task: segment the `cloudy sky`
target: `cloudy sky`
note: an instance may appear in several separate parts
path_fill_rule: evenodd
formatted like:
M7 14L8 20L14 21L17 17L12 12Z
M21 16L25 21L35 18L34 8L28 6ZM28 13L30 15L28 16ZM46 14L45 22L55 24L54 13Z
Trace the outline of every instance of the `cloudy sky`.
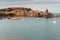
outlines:
M58 12L59 14L60 10L59 12L60 8L60 0L0 0L0 8L9 7L13 7L18 6L27 7L31 8L35 10L41 10L50 9L48 10L54 13Z

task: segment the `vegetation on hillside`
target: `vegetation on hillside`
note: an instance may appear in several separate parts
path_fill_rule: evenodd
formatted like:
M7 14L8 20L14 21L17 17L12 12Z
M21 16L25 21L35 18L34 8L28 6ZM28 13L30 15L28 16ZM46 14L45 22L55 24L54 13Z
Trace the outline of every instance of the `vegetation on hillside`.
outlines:
M25 17L29 17L27 16L32 17L41 17L52 18L53 16L53 14L48 12L48 10L46 10L45 14L42 10L42 12L38 11L38 12L33 10L30 8L3 8L5 9L0 9L0 17L8 17L9 16L10 17L19 16L17 15L21 16L21 15Z

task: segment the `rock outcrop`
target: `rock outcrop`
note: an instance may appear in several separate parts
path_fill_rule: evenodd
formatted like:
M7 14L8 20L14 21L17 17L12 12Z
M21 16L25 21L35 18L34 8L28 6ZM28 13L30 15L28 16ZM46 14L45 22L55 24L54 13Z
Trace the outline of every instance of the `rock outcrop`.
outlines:
M0 9L0 16L11 16L9 17L13 16L26 17L44 17L48 18L53 17L53 14L52 13L47 10L49 9L47 9L44 11L33 10L30 8L18 7L11 7L13 8L8 8Z

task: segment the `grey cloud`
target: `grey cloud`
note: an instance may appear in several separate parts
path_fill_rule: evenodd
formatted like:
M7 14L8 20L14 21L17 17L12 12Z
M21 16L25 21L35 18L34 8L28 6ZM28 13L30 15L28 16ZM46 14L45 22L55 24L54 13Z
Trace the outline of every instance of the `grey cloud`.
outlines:
M0 2L11 2L22 1L35 1L46 2L54 2L58 1L59 3L60 0L0 0Z
M51 0L51 1L43 1L43 0L39 0L38 1L36 0L34 1L34 0L10 0L10 1L8 0L8 1L7 0L6 1L4 0L4 2L0 2L0 4L2 4L2 5L22 5L22 4L60 4L60 1L54 1L54 0ZM2 0L0 0L0 1L2 1ZM11 2L12 1L12 2Z
M36 1L38 2L32 1L18 1L16 2L11 3L14 4L60 4L60 2L44 2Z
M0 0L0 2L11 2L22 1L32 1L30 0Z

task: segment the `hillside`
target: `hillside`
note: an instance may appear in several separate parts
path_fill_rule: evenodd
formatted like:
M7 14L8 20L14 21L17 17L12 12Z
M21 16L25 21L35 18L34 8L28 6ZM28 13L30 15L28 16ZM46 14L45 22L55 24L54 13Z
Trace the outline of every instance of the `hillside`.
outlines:
M52 13L47 10L49 9L47 9L44 11L34 10L30 8L20 7L10 7L12 8L8 8L0 9L0 17L39 17L52 18L53 16L53 14Z

